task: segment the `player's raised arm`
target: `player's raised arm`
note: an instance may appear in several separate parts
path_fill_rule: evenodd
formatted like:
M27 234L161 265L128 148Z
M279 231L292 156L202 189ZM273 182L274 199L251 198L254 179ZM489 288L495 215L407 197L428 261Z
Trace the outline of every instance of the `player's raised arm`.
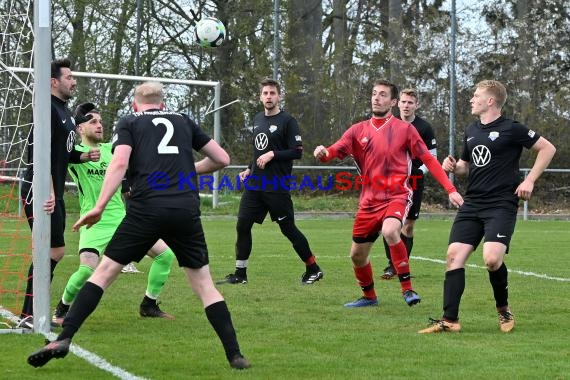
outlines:
M230 164L230 158L227 152L214 140L211 140L205 145L200 150L201 153L207 157L195 163L195 166L197 174L205 174L214 172L227 166Z
M540 137L536 143L530 148L538 153L535 162L531 170L523 182L519 185L515 191L518 197L524 200L529 200L532 194L535 182L549 165L556 151L556 149L553 144L543 137Z
M428 152L423 154L420 158L428 168L432 175L444 188L448 194L450 202L456 207L460 207L463 203L463 199L457 191L455 187L447 177L442 167L436 159Z
M469 171L469 163L461 159L457 162L453 156L449 155L443 160L442 167L446 172L450 172L458 176L464 176L468 175Z
M329 152L328 151L323 145L320 145L316 147L314 151L314 157L319 160L323 161L323 158L325 158L329 156Z

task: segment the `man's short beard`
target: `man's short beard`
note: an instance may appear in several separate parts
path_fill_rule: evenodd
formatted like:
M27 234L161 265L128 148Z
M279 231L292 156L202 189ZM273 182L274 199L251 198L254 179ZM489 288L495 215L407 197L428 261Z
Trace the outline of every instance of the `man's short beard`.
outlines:
M374 111L372 112L373 116L380 118L385 118L386 116L390 111L391 110L388 110L382 113L380 112L374 112Z

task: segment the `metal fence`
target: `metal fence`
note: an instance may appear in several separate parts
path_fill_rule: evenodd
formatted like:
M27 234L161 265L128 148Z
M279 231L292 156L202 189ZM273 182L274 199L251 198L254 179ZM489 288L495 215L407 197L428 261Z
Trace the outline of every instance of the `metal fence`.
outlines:
M570 199L570 181L560 181L560 183L565 183L566 185L550 187L544 185L545 181L544 177L553 174L557 176L564 175L570 175L570 169L546 169L535 190L535 196L532 198L535 199L541 195L550 194L553 192L559 192L560 197L566 199ZM298 177L304 173L318 172L323 173L339 172L343 171L350 172L357 172L357 166L314 166L301 165L292 167ZM213 182L209 182L205 192L213 194L213 207L216 208L219 204L218 196L220 191L218 187L219 175ZM4 168L2 174L14 173L11 175L0 175L0 183L4 181L19 181L21 187L21 173L18 173L18 169ZM231 176L235 178L239 172L246 169L248 165L231 165L225 168L221 171L226 174L231 173ZM524 201L522 213L523 220L528 220L530 214L529 205L529 201ZM529 168L521 168L520 171L522 176L526 178L531 169ZM66 182L66 186L70 188L76 188L75 182ZM564 205L558 204L563 209ZM20 216L21 214L21 205L20 207Z

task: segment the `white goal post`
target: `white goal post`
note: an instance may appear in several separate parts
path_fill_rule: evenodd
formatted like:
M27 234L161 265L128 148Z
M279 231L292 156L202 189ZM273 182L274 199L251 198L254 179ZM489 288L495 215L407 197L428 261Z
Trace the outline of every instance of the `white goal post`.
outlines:
M0 150L3 154L0 158L0 181L13 181L29 163L25 155L27 139L33 124L33 141L42 142L51 141L50 63L53 57L51 50L50 0L38 0L33 2L33 22L31 6L32 2L26 4L10 1L6 4L10 12L0 15ZM32 233L34 276L34 331L44 334L49 333L51 316L50 303L50 217L42 209L43 201L49 197L51 144L39 143L34 145L33 153L34 171L33 185L34 193L34 227ZM221 139L221 121L220 110L236 101L220 106L221 86L219 81L208 81L79 72L73 72L74 76L92 81L129 81L134 82L157 81L167 85L193 87L199 86L213 89L213 99L208 95L208 105L197 105L199 116L190 115L199 125L202 117L213 112L213 139L219 143ZM0 290L0 316L11 320L17 318L21 309L18 300L22 292L14 292L27 277L27 264L24 272L19 268L17 280L10 280L14 288ZM20 249L15 253L7 251L9 247L0 251L0 258L14 258L30 260L31 247ZM212 203L214 208L219 205L218 195L219 171L213 174ZM178 99L185 99L186 104L194 104L192 94L198 90L182 90L174 93ZM0 276L0 281L15 274L7 259L1 261L1 272L10 276ZM11 311L4 309L2 296L6 296L12 303ZM14 197L11 209L18 200L19 192L12 190ZM129 107L125 104L118 107L120 112L125 112ZM126 101L123 97L117 97L118 102ZM27 232L18 238L24 238L29 229L26 224ZM119 115L114 113L111 118L116 119ZM5 172L14 174L6 177Z

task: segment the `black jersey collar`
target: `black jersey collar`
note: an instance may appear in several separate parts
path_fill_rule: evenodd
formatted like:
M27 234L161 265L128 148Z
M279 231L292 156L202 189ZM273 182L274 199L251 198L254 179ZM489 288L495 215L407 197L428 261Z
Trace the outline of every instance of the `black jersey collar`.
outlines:
M65 101L56 96L52 94L51 97L52 101L54 101L62 105L63 106L65 106L67 103L67 101Z
M498 125L504 121L505 119L502 115L490 123L488 124L483 124L479 119L479 124L482 129L484 129L494 127Z

